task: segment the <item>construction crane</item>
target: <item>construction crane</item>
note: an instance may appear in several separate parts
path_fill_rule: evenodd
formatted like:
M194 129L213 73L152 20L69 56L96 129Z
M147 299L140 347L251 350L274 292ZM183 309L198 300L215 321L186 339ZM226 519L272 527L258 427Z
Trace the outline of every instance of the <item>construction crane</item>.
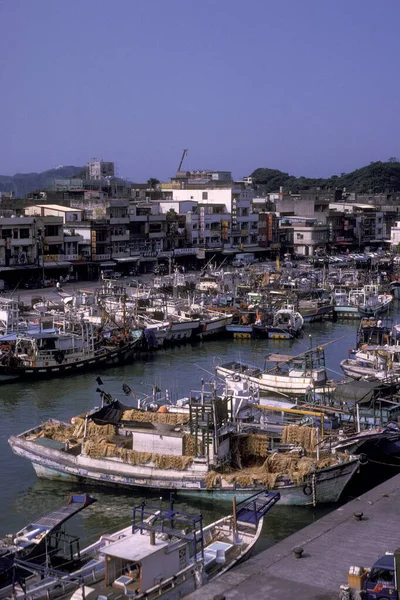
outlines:
M188 149L184 149L183 152L179 165L177 172L180 172L184 159L188 152Z

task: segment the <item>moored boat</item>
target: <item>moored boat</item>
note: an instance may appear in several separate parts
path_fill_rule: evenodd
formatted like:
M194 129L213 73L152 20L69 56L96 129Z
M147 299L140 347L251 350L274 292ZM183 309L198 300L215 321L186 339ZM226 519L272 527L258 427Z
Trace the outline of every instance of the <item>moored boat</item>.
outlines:
M266 356L264 370L236 361L216 366L216 373L222 377L233 376L246 381L255 386L262 392L269 392L296 396L303 395L312 389L327 387L327 375L325 365L325 357L323 348L317 348L297 356L285 355L277 353ZM267 363L275 363L274 367L268 368Z
M319 456L318 434L308 427L291 430L289 439L293 441L294 446L278 452L271 445L271 437L264 434L253 434L253 425L248 431L232 407L232 394L221 397L214 394L206 397L203 392L190 394L186 409L175 406L160 412L146 412L131 408L114 401L93 412L65 423L53 420L8 439L14 453L30 460L39 477L154 490L166 489L175 491L178 495L208 498L245 498L265 487L281 492L282 503L304 505L337 501L358 468L358 461L349 457L334 456L329 453ZM307 456L303 456L302 442L306 438ZM311 455L317 449L316 456Z
M73 592L72 599L84 598L95 600L113 595L117 591L119 598L137 598L175 600L183 597L225 573L231 568L249 558L261 534L264 517L279 500L279 493L260 490L245 502L233 505L233 513L204 527L202 516L198 514L189 514L175 509L171 499L170 507L152 506L143 503L133 508L131 526L110 535L104 535L94 544L83 551L84 555L93 556L92 560L84 567L68 573L43 569L37 572L43 578L33 584L27 583L22 586L14 586L13 599L36 600L54 599ZM28 564L28 568L35 572L35 567Z
M66 536L62 528L67 521L84 509L94 503L95 499L87 495L71 494L66 504L40 517L16 533L0 541L0 597L3 598L10 591L9 587L13 580L23 575L24 569L18 568L14 572L14 563L16 559L28 561L37 565L43 565L51 562L55 563L60 560L60 556L63 552L64 546L74 544L75 551L80 550L77 546L77 538Z
M83 322L77 323L69 329L62 330L51 322L47 320L40 320L35 330L29 330L24 333L11 333L2 337L2 350L0 350L0 382L15 381L25 379L41 379L55 377L68 376L85 371L90 371L126 363L132 360L135 354L143 345L143 332L139 330L126 333L119 330L114 334L96 335L91 324Z

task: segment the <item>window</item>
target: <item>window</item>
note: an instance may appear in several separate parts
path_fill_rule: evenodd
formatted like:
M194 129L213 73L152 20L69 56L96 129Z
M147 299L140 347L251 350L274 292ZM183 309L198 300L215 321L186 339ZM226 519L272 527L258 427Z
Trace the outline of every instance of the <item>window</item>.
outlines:
M299 233L295 234L297 235L297 240L303 240L304 238L303 234Z
M29 239L29 234L30 232L29 228L22 228L24 229L20 229L20 239Z
M208 200L208 192L202 192L202 200Z
M3 229L2 232L2 239L12 238L11 237L11 229Z
M198 226L197 227L197 223L193 223L192 228L194 230L196 230Z
M59 226L57 225L46 225L45 228L45 236L58 236L59 234Z

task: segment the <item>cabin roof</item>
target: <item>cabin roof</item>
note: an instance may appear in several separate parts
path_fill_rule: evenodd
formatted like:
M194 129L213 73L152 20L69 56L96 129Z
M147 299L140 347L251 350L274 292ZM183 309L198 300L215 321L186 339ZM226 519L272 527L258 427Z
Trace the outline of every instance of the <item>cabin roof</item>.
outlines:
M266 357L266 360L272 362L287 362L292 361L294 357L292 355L288 355L276 353L272 353Z
M137 532L106 547L103 552L107 556L124 559L128 561L138 562L150 554L163 548L168 546L168 542L162 540L156 537L155 540L155 545L150 545L150 537L148 533L141 534Z

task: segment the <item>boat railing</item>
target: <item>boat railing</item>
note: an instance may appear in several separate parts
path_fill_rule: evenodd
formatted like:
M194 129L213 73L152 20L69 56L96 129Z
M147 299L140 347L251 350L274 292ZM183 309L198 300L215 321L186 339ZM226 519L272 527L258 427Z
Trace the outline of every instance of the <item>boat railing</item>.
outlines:
M181 571L176 575L162 581L158 584L147 590L143 594L134 595L137 600L141 599L152 600L161 596L179 586L187 580L192 578L195 573L198 572L200 566L204 564L203 558L196 557L196 563L191 564Z

